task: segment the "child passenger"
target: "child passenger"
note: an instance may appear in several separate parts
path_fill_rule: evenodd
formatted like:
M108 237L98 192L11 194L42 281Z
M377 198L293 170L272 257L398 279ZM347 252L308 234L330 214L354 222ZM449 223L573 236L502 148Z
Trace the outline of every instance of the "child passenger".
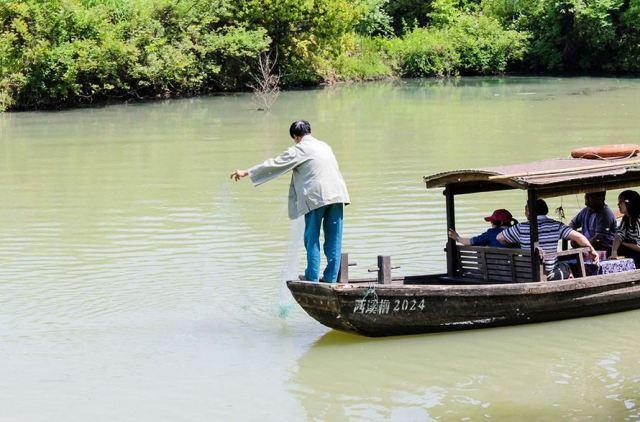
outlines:
M509 211L505 209L497 209L489 216L484 218L484 220L491 223L491 228L479 235L474 237L468 238L461 237L455 230L450 229L448 233L448 237L464 245L500 247L505 247L501 243L496 240L497 235L505 229L517 222Z

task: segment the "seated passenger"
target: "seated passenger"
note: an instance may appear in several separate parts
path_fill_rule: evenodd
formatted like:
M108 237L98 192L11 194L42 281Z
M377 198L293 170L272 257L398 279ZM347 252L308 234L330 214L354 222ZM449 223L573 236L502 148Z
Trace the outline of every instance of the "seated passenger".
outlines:
M465 245L482 246L503 247L503 245L496 240L496 236L507 227L511 226L514 220L511 213L505 209L498 209L493 212L491 216L485 217L484 220L491 223L491 228L477 236L469 238L462 238L455 230L450 229L448 233L449 238L453 239Z
M548 211L548 206L544 200L538 199L535 204L538 224L538 237L540 248L542 251L542 259L547 280L561 280L571 277L571 271L567 263L559 263L557 259L557 252L558 242L561 238L571 240L582 246L591 248L589 254L593 262L598 262L598 256L595 250L587 238L578 232L563 224L547 217ZM530 223L528 222L519 223L505 230L498 234L497 239L501 244L518 243L522 249L529 249L531 246L530 231ZM528 206L525 206L525 214L529 219L529 211Z
M582 234L588 239L595 249L610 251L616 231L617 227L615 215L612 211L605 203L605 191L585 193L585 207L569 222L569 227L576 229L581 229Z
M626 190L621 192L618 198L618 202L619 210L623 215L621 223L617 230L612 247L611 257L614 259L620 256L624 256L635 259L636 268L640 268L640 231L639 227L640 207L640 194L631 190Z

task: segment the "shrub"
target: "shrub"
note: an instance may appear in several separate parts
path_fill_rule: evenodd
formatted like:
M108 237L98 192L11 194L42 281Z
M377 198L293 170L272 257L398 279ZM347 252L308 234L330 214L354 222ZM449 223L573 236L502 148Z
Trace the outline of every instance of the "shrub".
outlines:
M8 0L0 4L0 102L4 107L23 108L38 108L92 102L103 99L193 94L213 89L226 89L238 86L246 70L252 59L267 48L270 41L263 28L249 29L233 22L232 7L224 2L196 2L184 5L164 0L149 3L126 1L32 0Z
M400 38L393 39L389 41L387 49L402 76L409 77L437 76L441 77L457 75L461 59L459 53L455 48L454 44L445 31L426 28L417 28Z
M356 33L365 36L391 36L394 32L392 25L392 19L387 12L386 8L389 6L389 0L364 0L364 6L365 10L356 23L355 26Z
M493 74L505 72L510 64L518 62L522 59L527 47L527 34L512 30L504 30L497 20L480 14L462 14L444 30L447 36L451 39L460 57L459 72L465 74Z
M503 24L531 34L531 46L524 60L528 68L534 70L561 72L597 72L638 71L638 63L640 56L640 20L639 16L640 0L483 0L483 6L485 11L501 20Z
M439 0L432 4L433 11L430 15L433 25L428 28L418 28L389 43L389 51L391 56L396 58L403 76L447 76L459 74L493 74L505 72L509 66L521 60L527 48L527 33L504 29L498 20L483 14L472 6L466 10L460 9L455 1Z
M390 0L385 6L384 10L391 19L391 24L397 35L401 35L412 30L419 27L425 27L429 22L429 14L432 10L432 0Z
M368 5L365 0L323 0L311 1L289 0L274 1L252 0L237 0L239 16L250 28L266 28L268 36L273 40L272 48L277 50L280 63L279 72L285 85L302 85L315 84L321 81L321 72L348 48L355 26L369 12Z
M324 75L325 80L337 79L355 81L362 81L382 79L394 76L394 69L384 48L386 42L383 38L377 37L373 38L360 36L355 38L353 47L342 54L330 65L333 72L328 75Z

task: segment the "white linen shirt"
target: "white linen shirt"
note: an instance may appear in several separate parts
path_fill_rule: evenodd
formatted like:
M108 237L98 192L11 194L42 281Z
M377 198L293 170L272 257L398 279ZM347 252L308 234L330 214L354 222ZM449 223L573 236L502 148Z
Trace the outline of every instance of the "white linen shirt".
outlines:
M277 157L265 161L248 169L252 183L256 186L269 181L291 170L292 174L289 192L288 205L288 214L290 219L295 219L313 210L329 204L338 203L349 204L350 200L346 185L339 169L337 161L330 146L310 135L306 135L295 145L289 148Z

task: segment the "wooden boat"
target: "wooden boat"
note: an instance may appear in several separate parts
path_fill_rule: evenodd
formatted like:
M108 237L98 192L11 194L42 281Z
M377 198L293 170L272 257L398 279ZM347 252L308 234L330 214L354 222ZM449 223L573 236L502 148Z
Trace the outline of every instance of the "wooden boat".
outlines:
M330 284L288 280L287 284L295 299L308 314L327 327L369 336L381 336L422 333L519 324L589 316L640 308L640 269L604 275L586 276L581 249L560 251L558 259L577 258L576 278L563 281L546 281L537 252L538 239L537 216L531 211L531 250L462 246L449 239L446 249L448 273L391 277L390 257L378 256L378 277L370 279L348 279L348 258L343 256L339 283ZM450 171L423 177L427 188L444 188L446 206L447 228L455 229L454 197L461 195L510 189L525 189L530 211L537 199L579 193L626 188L640 185L640 159L634 158L602 161L569 158L492 168Z

